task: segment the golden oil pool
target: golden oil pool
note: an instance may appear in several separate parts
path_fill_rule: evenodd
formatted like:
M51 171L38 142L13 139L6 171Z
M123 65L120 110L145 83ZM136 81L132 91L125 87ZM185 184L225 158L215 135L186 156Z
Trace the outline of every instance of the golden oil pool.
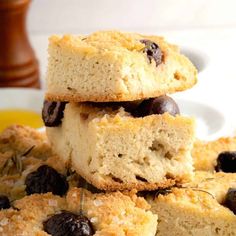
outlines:
M31 110L23 109L0 109L0 132L2 131L9 126L12 125L16 124L17 125L25 125L29 126L33 128L39 128L43 126L44 126L41 116L42 115Z

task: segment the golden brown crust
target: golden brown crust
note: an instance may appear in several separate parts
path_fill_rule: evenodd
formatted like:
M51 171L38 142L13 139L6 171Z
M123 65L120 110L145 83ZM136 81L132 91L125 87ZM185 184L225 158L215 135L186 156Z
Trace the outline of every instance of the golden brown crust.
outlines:
M100 194L93 194L83 189L83 204L80 204L81 196L81 189L73 188L67 194L66 198L55 196L50 193L41 195L37 194L25 197L22 199L15 202L14 205L18 210L9 209L9 210L0 211L0 234L9 236L32 235L48 235L43 229L43 222L51 216L64 210L79 214L81 210L80 206L82 206L83 214L89 218L95 231L95 236L108 235L113 235L112 232L116 235L139 236L143 235L148 236L154 236L156 231L157 216L148 211L150 207L144 199L136 196L134 193L124 194L119 192Z
M209 235L216 236L234 235L236 228L235 226L236 222L236 217L230 209L224 206L224 202L226 194L229 188L236 188L236 174L223 173L223 172L214 173L203 171L196 171L193 181L179 188L171 188L171 190L165 194L159 194L157 197L149 196L147 198L152 207L151 209L154 213L158 213L159 220L157 236L165 236L171 231L173 235L180 236L198 235L207 236Z
M8 196L12 200L18 199L25 196L25 179L28 174L36 170L39 166L44 165L48 165L52 167L62 174L66 174L67 170L64 164L60 160L57 155L53 152L49 143L44 133L39 132L36 130L26 126L14 125L4 130L0 135L0 193ZM22 164L21 171L17 166L12 160L15 156ZM74 179L69 183L74 186ZM31 149L31 150L26 156L24 154Z
M192 155L194 162L195 169L198 170L213 171L215 170L216 162L218 156L221 152L228 151L236 151L236 137L222 137L217 140L208 142L199 140L194 143L194 146L192 151Z
M183 91L189 88L190 87L186 84L187 85L182 85L181 88L170 89L159 91L158 90L149 94L148 97L144 94L142 93L133 95L133 96L125 94L116 94L114 93L108 96L94 96L91 94L87 94L89 95L83 94L81 95L77 93L57 93L59 92L54 93L47 91L46 91L45 95L45 99L51 101L58 101L79 102L89 102L87 101L94 102L113 102L132 101L144 99L161 96L161 95L166 94L170 94Z
M156 97L165 94L185 90L195 85L197 81L197 70L189 60L184 55L180 54L177 47L167 43L162 37L142 35L131 33L124 33L116 31L100 31L85 37L66 35L62 37L54 36L50 38L49 51L49 63L47 77L47 85L46 98L49 100L55 100L75 102L91 101L98 102L121 101L130 101L152 97ZM148 39L153 41L158 44L162 51L163 55L163 62L156 67L154 60L150 63L145 53L142 52L145 45L139 41L143 39Z
M236 173L230 173L218 172L214 173L206 171L196 171L194 177L191 182L185 184L184 187L189 187L193 189L206 191L206 192L211 194L219 203L223 203L226 195L229 188L236 188Z
M34 129L29 127L18 125L13 125L3 131L0 135L0 150L2 153L9 152L17 152L22 153L34 146L34 147L31 152L31 155L35 155L37 158L46 159L48 157L53 155L53 153L49 144L46 137L45 133L41 132L38 132Z
M169 179L167 178L166 180L156 183L152 183L144 182L144 183L140 181L136 183L119 183L118 181L111 179L110 178L104 181L100 181L95 178L97 177L91 178L90 174L88 177L85 173L84 174L82 169L80 169L79 172L81 176L85 179L91 184L95 186L99 189L101 189L107 191L119 191L130 190L134 189L138 191L142 191L145 190L149 191L158 189L159 188L167 188L175 185L178 184L186 182L187 178L186 179L182 178Z
M22 126L12 126L4 131L0 136L0 166L15 153L20 153L24 152L26 147L35 146L35 151L26 156L23 162L24 169L21 175L16 173L16 167L12 168L10 173L5 174L0 177L0 194L4 194L11 198L13 208L0 211L0 235L15 236L29 236L33 235L38 236L44 236L49 235L43 229L43 222L51 216L64 210L80 214L81 189L75 188L70 188L65 199L50 193L44 194L34 194L30 196L25 196L25 191L24 179L28 172L33 171L41 165L46 164L51 166L60 172L65 173L66 169L62 162L53 153L45 135L40 133L33 129ZM97 236L108 235L124 235L137 236L141 235L154 236L156 231L157 220L157 216L148 211L150 207L144 199L136 196L134 191L123 194L119 192L111 193L93 194L84 189L83 204L83 209L84 213L91 221L94 227ZM70 182L70 187L75 186L79 183L73 183L73 178ZM12 185L9 184L11 180Z

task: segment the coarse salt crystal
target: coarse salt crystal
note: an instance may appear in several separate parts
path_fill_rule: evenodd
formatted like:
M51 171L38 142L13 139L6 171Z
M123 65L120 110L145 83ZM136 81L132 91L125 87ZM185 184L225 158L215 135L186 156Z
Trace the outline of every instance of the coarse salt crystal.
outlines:
M126 213L126 211L124 210L123 211L122 209L121 214L123 217Z
M95 206L99 206L103 205L103 202L101 200L95 199L93 202Z
M90 215L91 215L93 211L92 210L88 210L87 214Z
M8 223L8 219L7 218L3 218L0 222L0 225L3 226L7 225Z
M50 199L48 202L49 206L57 206L57 204L58 206L57 201Z
M97 217L93 217L89 220L93 223L94 223L98 222L98 218Z
M118 217L116 216L114 217L113 218L113 222L117 224L118 224L119 220L120 221Z

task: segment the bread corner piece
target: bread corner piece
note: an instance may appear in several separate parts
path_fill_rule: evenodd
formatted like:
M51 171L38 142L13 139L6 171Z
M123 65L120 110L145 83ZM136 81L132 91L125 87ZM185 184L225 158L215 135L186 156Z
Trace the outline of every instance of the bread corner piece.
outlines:
M71 162L71 166L84 178L90 183L100 189L107 190L123 190L127 189L148 190L163 188L187 181L192 177L193 171L192 158L190 154L194 139L195 123L191 118L179 116L174 117L166 113L162 115L151 115L141 118L135 118L129 113L125 112L122 107L116 110L108 107L96 107L88 103L68 103L65 108L64 115L61 126L52 128L47 128L47 135L55 150L64 162Z
M225 197L229 188L236 188L236 174L223 173L223 172L214 173L197 171L193 182L182 188L173 188L164 194L158 194L146 197L151 205L151 210L158 215L158 229L157 236L165 236L172 232L172 235L179 236L188 236L192 235L197 236L218 236L235 235L236 229L236 215L228 208L223 205Z
M162 37L142 35L131 33L124 33L116 31L100 31L87 36L77 36L69 35L61 36L52 36L49 41L49 58L47 74L47 87L46 96L47 100L78 102L89 101L99 102L112 101L129 101L153 97L174 92L185 90L192 87L197 81L197 71L194 66L184 55L180 54L179 49L175 46L167 43ZM140 41L144 39L150 40L156 43L162 51L162 62L157 66L154 59L149 59L144 51L145 44Z

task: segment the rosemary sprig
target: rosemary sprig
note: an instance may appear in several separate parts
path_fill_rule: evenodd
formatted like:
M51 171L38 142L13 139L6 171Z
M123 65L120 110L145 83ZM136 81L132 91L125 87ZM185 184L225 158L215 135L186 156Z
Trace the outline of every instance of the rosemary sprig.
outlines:
M85 189L91 192L92 193L104 193L104 191L96 188L96 187L89 183L83 178L80 176L79 175L78 187L81 189L80 194L80 212L82 215L84 207L84 203L85 199L84 201L85 196L83 195L85 195L84 191Z
M190 188L194 191L198 191L203 192L209 194L214 200L215 198L215 196L209 192L205 190L196 188Z
M27 151L20 156L24 157L22 156L27 156L33 149L35 146L34 144L33 146L32 146L27 150L25 150Z
M84 189L85 187L86 189L86 182L84 187L83 189L82 187L80 190L80 207L79 211L81 215L83 215L84 201Z
M147 191L139 192L138 195L144 197L148 195L149 195L153 196L153 200L160 195L167 195L171 193L172 193L172 188L168 188L164 189L160 189L152 191ZM179 186L173 186L173 188L186 189L190 189L194 191L198 191L209 194L214 200L215 198L215 196L209 192L203 189L198 188L196 187L192 187L188 186L188 187L177 185Z
M197 188L198 187L186 187L182 186L178 188L189 189L190 189L194 191L197 191L209 194L214 200L215 198L215 196L209 192L205 190Z
M153 200L159 196L160 195L166 195L172 192L172 190L170 186L169 188L165 188L156 190L148 191L144 191L138 192L138 196L143 197L151 196L153 199ZM174 185L173 187L175 187Z
M17 173L21 174L23 170L23 167L22 158L27 156L32 150L35 146L33 146L28 149L22 154L13 154L13 156L7 159L3 165L0 169L0 174L1 176L8 175L11 173L12 169L16 168Z
M160 195L169 195L167 194L172 193L172 189L170 188L166 188L164 189L160 189L155 192L154 197L155 198L159 196Z

